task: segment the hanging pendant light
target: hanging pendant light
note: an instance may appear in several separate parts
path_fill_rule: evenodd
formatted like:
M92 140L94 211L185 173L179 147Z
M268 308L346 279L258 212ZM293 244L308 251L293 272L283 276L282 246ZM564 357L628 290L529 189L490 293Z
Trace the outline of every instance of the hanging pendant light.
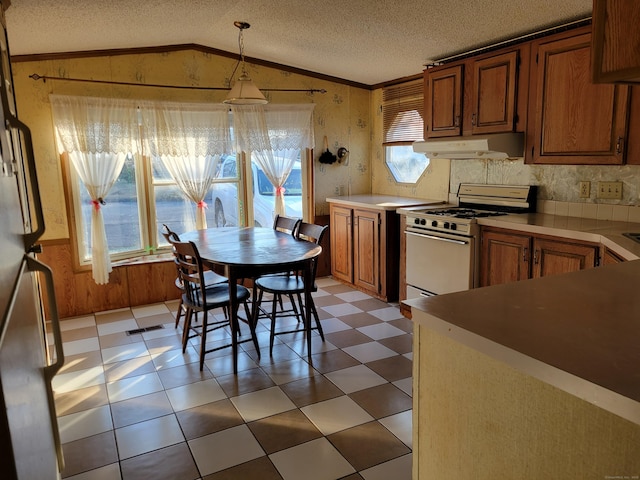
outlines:
M269 102L262 93L249 77L246 71L245 64L244 53L243 30L250 28L250 23L237 21L233 23L239 30L238 44L239 44L241 68L241 74L236 81L223 103L227 104L244 105L266 104Z

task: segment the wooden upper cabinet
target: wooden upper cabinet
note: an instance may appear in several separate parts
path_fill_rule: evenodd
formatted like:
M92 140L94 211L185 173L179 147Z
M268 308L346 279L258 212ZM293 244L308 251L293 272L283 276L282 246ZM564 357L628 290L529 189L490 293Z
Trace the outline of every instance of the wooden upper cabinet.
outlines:
M528 162L554 164L622 164L624 160L627 129L627 116L629 101L629 89L625 86L595 84L591 82L590 62L591 36L588 32L558 39L542 39L532 44L531 60L538 63L532 70L526 155Z
M480 134L506 132L514 131L516 111L516 88L518 61L518 50L473 62L473 109L471 118L472 134Z
M592 65L593 82L598 83L633 83L640 84L640 35L638 35L638 25L640 25L640 2L636 0L594 0L593 4L592 25L593 32L592 47Z
M425 138L459 136L462 132L462 103L463 81L463 65L458 65L451 67L438 69L434 71L429 70L425 71Z

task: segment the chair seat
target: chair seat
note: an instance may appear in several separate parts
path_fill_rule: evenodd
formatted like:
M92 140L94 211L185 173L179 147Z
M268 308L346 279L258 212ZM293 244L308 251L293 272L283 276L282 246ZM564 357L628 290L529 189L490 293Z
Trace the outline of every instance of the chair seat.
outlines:
M228 282L228 278L222 275L220 275L210 270L203 271L205 285L209 286Z
M198 304L192 304L185 293L182 298L185 305L189 307L201 309L204 308L206 310L223 306L227 306L230 300L229 291L229 286L226 284L218 284L206 288L206 305L202 305L202 301L200 293L198 292L196 300ZM237 295L238 302L246 301L251 295L248 289L238 284L237 289Z
M290 294L304 293L304 283L302 278L294 275L275 275L273 276L266 276L258 278L255 283L257 287L269 293ZM311 290L313 292L318 291L314 284Z

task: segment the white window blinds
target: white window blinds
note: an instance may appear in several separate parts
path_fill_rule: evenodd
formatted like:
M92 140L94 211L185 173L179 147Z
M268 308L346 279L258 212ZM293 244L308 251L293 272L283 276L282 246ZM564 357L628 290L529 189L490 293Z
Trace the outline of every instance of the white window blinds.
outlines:
M424 112L423 89L423 80L420 79L383 88L383 101L382 105L384 134L383 145L391 145L406 144L423 139Z

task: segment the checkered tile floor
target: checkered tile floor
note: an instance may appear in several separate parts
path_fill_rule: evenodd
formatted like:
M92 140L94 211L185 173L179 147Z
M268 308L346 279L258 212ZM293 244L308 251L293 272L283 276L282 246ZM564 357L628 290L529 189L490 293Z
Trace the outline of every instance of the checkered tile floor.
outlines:
M259 360L251 342L241 345L238 375L233 374L229 348L207 355L203 373L198 368L198 345L194 339L184 355L181 350L181 327L173 329L177 301L106 312L62 321L66 364L54 380L56 405L66 464L62 477L74 480L190 480L239 479L330 480L335 479L402 480L411 478L411 414L412 326L395 305L384 303L326 277L318 280L319 291L314 296L327 341L323 343L314 332L311 365L307 362L306 343L301 333L278 336L272 357L268 356L269 325L261 320L257 331L262 355ZM127 336L126 331L161 324L164 328ZM225 342L229 332L219 330L207 343Z

